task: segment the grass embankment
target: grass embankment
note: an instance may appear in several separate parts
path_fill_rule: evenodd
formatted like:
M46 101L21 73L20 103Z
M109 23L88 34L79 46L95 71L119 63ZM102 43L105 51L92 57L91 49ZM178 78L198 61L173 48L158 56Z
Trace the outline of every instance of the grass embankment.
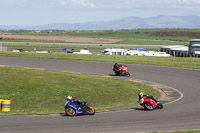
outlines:
M64 106L66 99L67 95L71 95L81 100L85 100L90 102L93 107L97 110L116 108L118 108L136 105L138 100L137 93L141 91L145 93L155 95L158 99L159 93L148 86L140 84L125 80L115 79L98 76L85 75L81 74L76 74L68 72L61 72L51 71L16 68L0 67L0 98L12 100L11 107L11 112L0 112L0 115L11 115L34 114L45 114L60 113L64 113Z
M200 58L179 58L173 57L175 58L167 57L155 57L137 56L119 56L113 55L115 56L101 55L78 55L74 54L58 53L41 54L31 53L22 53L4 52L0 52L0 56L19 57L33 58L50 59L69 60L85 61L104 62L108 62L115 63L115 62L127 64L137 64L146 65L163 66L174 67L187 68L200 69Z

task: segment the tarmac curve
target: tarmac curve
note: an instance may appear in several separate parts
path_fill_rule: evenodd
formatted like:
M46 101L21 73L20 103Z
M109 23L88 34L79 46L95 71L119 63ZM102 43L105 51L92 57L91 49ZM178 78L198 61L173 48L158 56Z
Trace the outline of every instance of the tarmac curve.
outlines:
M103 113L97 113L93 116L79 116L75 117L55 116L41 116L37 117L31 116L4 116L0 117L0 133L61 133L65 132L69 133L76 132L86 133L90 132L95 133L120 133L145 132L166 131L189 130L200 130L200 93L200 70L175 68L152 66L126 64L128 68L132 78L150 81L172 87L181 92L184 96L179 100L170 104L166 104L162 110L146 111L139 108L131 108L126 110ZM108 75L113 73L111 69L112 63L87 62L79 61L54 60L48 59L15 58L13 57L0 57L0 65L4 65L12 67L25 67L40 68L48 70L65 71L70 71L93 74Z

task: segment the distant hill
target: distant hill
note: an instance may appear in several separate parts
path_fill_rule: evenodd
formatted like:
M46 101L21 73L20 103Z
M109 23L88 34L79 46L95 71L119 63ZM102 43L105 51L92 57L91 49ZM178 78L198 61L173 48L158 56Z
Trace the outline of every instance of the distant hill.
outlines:
M35 30L55 29L60 30L109 30L128 29L135 29L142 28L140 29L149 28L187 28L191 29L196 28L200 28L200 16L158 16L154 17L145 18L133 17L128 17L120 19L109 21L99 21L83 23L70 23L72 24L66 23L57 23L44 25L32 26L12 26L0 25L0 29L5 29L9 30L14 29Z

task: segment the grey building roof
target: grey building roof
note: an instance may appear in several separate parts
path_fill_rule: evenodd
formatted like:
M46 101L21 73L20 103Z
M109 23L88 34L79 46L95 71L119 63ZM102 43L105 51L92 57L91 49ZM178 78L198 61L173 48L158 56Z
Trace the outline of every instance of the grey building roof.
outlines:
M189 41L189 42L193 41L197 41L195 42L199 41L200 43L200 39L192 39L190 40Z

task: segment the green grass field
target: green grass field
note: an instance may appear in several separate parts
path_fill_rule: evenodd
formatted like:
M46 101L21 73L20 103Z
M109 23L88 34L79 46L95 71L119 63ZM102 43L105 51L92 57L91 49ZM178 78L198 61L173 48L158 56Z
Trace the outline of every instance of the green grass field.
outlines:
M189 45L189 42L184 42L174 41L160 40L146 39L126 39L125 41L119 42L117 43L120 44L131 44L146 45Z
M0 67L0 99L4 99L11 100L11 112L0 112L0 115L16 115L47 114L64 113L64 106L67 96L70 95L81 100L85 100L90 102L93 107L97 110L126 107L133 106L137 104L138 97L137 96L138 92L142 91L146 94L151 94L158 98L159 97L159 93L151 88L151 87L125 80L116 79L99 76L95 76L66 72L47 71L43 70L37 70L17 68Z
M143 29L145 30L138 30L118 31L103 31L91 32L93 31L85 32L72 32L44 33L38 33L22 32L14 33L12 34L22 35L26 35L45 36L62 36L79 37L83 37L102 38L108 38L121 39L125 39L125 41L119 42L117 43L124 44L144 44L149 45L147 44L156 45L163 45L161 44L168 45L178 45L176 44L183 45L188 45L188 40L200 38L200 30L198 29L151 29L147 30Z

